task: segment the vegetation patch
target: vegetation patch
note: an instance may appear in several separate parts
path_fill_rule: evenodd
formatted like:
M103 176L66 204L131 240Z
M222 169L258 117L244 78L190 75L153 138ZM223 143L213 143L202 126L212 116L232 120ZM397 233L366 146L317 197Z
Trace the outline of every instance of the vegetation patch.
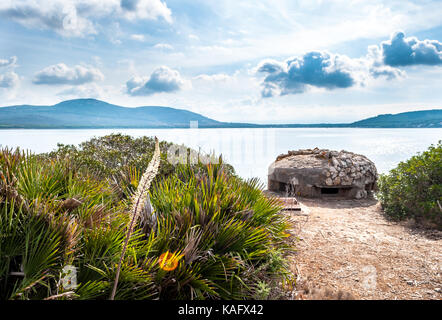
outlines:
M413 219L420 224L431 225L442 230L442 144L440 140L436 146L432 145L424 152L420 153L401 163L394 169L385 175L381 175L379 179L379 189L377 195L382 205L386 215L396 220Z
M167 143L161 143L161 160L159 173L147 193L133 229L130 223L134 206L133 200L144 171L152 158L155 142L150 138L135 139L119 135L113 135L88 141L79 147L61 146L53 154L37 155L5 149L0 150L0 299L110 299L118 269L119 278L114 299L229 299L270 298L272 288L279 282L288 283L292 280L284 258L291 250L287 240L289 224L280 213L281 207L277 199L263 196L261 184L255 179L245 181L235 175L231 167L221 161L217 164L165 164Z

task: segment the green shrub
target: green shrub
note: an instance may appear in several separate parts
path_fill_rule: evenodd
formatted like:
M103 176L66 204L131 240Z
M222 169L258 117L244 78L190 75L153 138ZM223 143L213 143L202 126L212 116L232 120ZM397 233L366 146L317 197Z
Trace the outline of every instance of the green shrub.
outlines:
M109 299L129 222L130 196L140 179L139 171L147 166L150 159L138 163L137 159L117 161L105 151L108 147L101 148L95 153L86 142L82 149L63 147L50 155L37 156L16 151L0 150L0 299ZM201 164L172 166L169 172L163 172L150 190L150 197L157 218L156 225L147 227L139 220L130 239L123 261L115 299L241 299L257 297L256 283L268 283L270 279L289 275L288 269L281 259L290 249L286 242L288 224L280 212L278 200L263 195L261 186L256 179L245 181L233 175L229 167L223 164L205 166ZM63 267L73 265L77 271L77 287L65 288L62 281ZM108 150L116 150L117 158L133 151L121 148L136 142L120 136L112 136L119 142ZM117 173L127 169L130 179ZM138 142L147 145L149 140L139 138ZM125 183L127 187L122 190L116 187ZM165 259L176 253L173 259Z
M119 179L123 178L127 180L145 170L154 152L155 141L153 137L148 137L144 136L137 138L117 133L94 138L82 143L78 146L59 144L56 150L43 155L45 157L53 160L60 159L69 162L72 166L78 170L84 169L95 176L102 179ZM173 146L178 147L180 146L164 141L160 141L160 147L161 155L160 176L166 176L174 172L176 166L167 160L168 150ZM234 173L233 167L224 163L230 174ZM186 148L188 153L188 161L190 152L200 155L200 153L189 148ZM197 164L193 167L202 167Z
M47 154L50 159L60 159L68 161L77 169L85 169L90 173L97 177L104 179L121 174L121 171L130 168L135 168L139 171L144 171L153 154L155 143L153 138L144 136L138 138L134 138L128 135L116 134L111 134L106 136L96 137L82 143L78 146L59 144L57 149ZM173 144L162 141L160 145L162 161L161 162L161 173L164 175L170 174L173 170L173 166L167 162L167 150Z
M434 224L437 228L442 229L442 145L440 140L436 146L432 145L424 152L420 153L401 163L386 175L381 175L378 182L378 190L377 195L387 215L396 220L402 220L412 218L418 222Z

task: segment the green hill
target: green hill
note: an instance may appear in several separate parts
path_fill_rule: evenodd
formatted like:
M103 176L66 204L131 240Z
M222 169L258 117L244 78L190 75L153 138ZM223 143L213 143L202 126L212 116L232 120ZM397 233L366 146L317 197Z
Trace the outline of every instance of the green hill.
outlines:
M315 124L268 124L262 125L247 123L231 123L217 121L196 113L185 110L158 106L146 106L134 108L123 107L92 99L76 99L62 102L52 106L42 106L24 105L4 107L0 107L0 128L48 128L52 129L63 128L189 128L191 121L198 121L198 127L203 128L262 128L271 127L280 128L351 127L374 128L442 128L442 109L418 111L395 114L385 114L355 122L346 124L331 124L327 123Z
M357 127L402 128L406 127L409 128L442 128L442 109L436 109L434 110L428 110L408 112L396 114L384 114L352 123L351 126Z
M163 128L178 127L189 127L190 121L198 121L199 127L216 127L221 125L221 123L203 116L199 114L184 110L165 107L154 106L131 108L127 108L107 103L99 100L91 99L77 99L75 100L68 100L52 106L33 106L29 105L13 106L0 108L0 128L134 128L159 127Z

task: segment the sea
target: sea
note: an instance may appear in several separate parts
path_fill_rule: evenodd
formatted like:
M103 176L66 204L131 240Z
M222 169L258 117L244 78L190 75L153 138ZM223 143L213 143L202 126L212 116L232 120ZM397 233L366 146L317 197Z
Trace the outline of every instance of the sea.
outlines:
M442 138L442 128L390 129L354 128L225 128L219 129L189 128L187 129L15 129L6 129L0 130L0 147L19 148L36 153L48 152L55 149L58 143L76 145L93 137L98 137L113 133L123 133L134 137L145 136L157 136L159 139L190 147L203 153L221 155L224 161L232 165L238 175L244 178L258 177L265 187L267 183L267 173L269 165L274 161L277 156L291 150L303 149L316 147L337 150L344 150L365 155L374 162L379 173L386 173L393 168L400 162L406 160L417 153L424 151L432 144L437 144Z

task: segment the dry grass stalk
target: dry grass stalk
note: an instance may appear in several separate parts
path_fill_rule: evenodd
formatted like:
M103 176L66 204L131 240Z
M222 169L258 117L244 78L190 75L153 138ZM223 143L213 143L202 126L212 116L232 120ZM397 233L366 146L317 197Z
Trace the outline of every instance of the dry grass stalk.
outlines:
M69 291L67 292L63 292L65 293L58 294L51 296L48 297L43 299L44 300L57 300L58 298L65 297L69 297L76 294L75 293L74 291Z
M146 204L146 200L148 199L148 191L151 184L153 180L157 174L160 163L160 153L159 142L156 136L155 139L155 151L153 156L146 170L141 178L139 183L137 189L132 198L132 208L130 212L131 217L126 236L126 238L121 255L117 270L116 277L111 295L109 300L114 300L118 283L122 263L129 240L135 226L135 222L144 208Z

